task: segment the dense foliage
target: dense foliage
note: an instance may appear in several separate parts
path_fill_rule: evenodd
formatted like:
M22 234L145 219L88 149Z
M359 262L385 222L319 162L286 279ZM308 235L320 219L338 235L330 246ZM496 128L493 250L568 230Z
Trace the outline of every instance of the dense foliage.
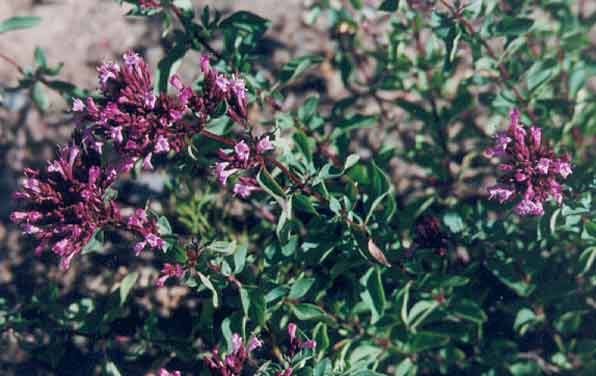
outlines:
M98 66L98 90L85 90L58 79L62 66L50 66L42 49L35 50L35 67L24 68L2 55L20 71L20 85L12 90L29 90L33 102L42 113L48 108L47 90L59 91L72 106L73 135L54 160L38 169L26 169L13 219L32 240L25 254L56 254L63 269L96 252L111 252L109 244L121 244L136 256L152 255L161 272L154 289L180 284L193 289L196 303L186 324L142 308L130 298L139 274L133 271L106 297L61 297L53 283L19 307L0 299L0 326L56 374L134 374L151 371L162 375L470 375L596 374L596 274L595 164L596 106L590 79L596 69L589 33L596 14L585 14L583 2L553 1L311 1L305 15L306 27L325 27L334 49L333 54L296 56L282 66L273 66L265 48L270 21L246 11L223 15L209 8L194 10L186 0L126 0L130 16L162 21L164 54L157 67L149 67L138 51L123 51L123 59ZM123 180L137 178L149 170L167 170L166 193L142 203L121 202L118 192ZM70 342L82 343L93 363L90 369L73 369L63 348ZM332 96L312 82L323 68L341 84L341 96ZM188 56L195 56L195 78L185 83L175 71ZM35 18L20 17L0 23L0 32L35 25ZM299 105L287 106L288 95L300 98Z

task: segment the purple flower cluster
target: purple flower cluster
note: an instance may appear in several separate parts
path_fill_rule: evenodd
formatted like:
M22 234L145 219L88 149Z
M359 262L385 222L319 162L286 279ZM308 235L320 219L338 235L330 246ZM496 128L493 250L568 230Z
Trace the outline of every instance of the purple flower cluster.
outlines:
M23 231L40 241L35 254L40 254L46 246L50 246L52 251L61 257L61 268L68 268L73 257L80 252L91 238L96 230L108 224L114 225L120 221L119 210L113 201L104 199L105 192L117 175L114 170L100 167L99 154L92 152L87 152L72 144L61 148L58 159L48 163L44 171L25 169L25 178L22 185L23 190L14 194L23 204L25 211L16 211L11 214L12 221L21 225Z
M142 236L151 247L161 248L165 244L157 234L157 227L155 219L149 219L143 209L137 209L136 214L127 219L121 217L119 209L114 201L108 194L108 189L118 175L115 167L101 167L100 157L96 150L82 149L73 144L61 148L58 159L48 163L45 172L26 168L22 191L15 193L15 197L23 202L24 211L16 211L11 214L12 221L21 225L25 234L32 235L40 242L35 251L39 255L48 245L61 259L61 268L68 268L73 257L81 252L96 231L108 226L126 230Z
M143 8L160 8L161 6L157 0L139 0L139 5Z
M496 133L494 145L486 150L486 156L500 158L501 162L498 168L504 173L498 180L498 184L488 188L490 199L496 199L501 203L512 200L519 195L520 199L515 206L514 210L518 215L527 216L539 216L544 214L543 202L550 196L560 205L562 201L562 187L558 180L559 176L564 179L572 173L569 155L556 156L553 151L542 139L541 129L535 126L525 127L520 122L518 109L513 109L510 114L511 122L507 131Z
M214 349L211 356L205 358L205 362L213 371L218 373L221 376L236 376L240 375L251 352L258 348L262 347L263 343L256 337L251 338L247 346L243 342L242 338L235 332L232 336L232 351L223 358L221 357L217 348Z
M219 149L219 155L220 161L215 164L215 172L218 182L223 185L226 185L228 178L233 175L242 170L247 170L259 165L262 154L274 148L268 137L270 136L265 136L258 141L251 152L251 147L243 140L235 144L233 150L227 150ZM255 178L247 176L240 176L237 180L233 188L234 194L246 199L254 191L259 189Z
M245 125L245 120L247 116L247 100L245 82L236 75L232 75L232 77L228 78L216 69L211 66L208 58L205 54L200 57L200 69L204 76L202 104L204 113L214 113L221 102L225 102L228 106L227 113L231 118L239 124Z
M288 323L288 333L290 340L290 345L288 351L289 357L293 357L296 353L303 349L314 349L316 346L316 341L312 340L308 340L304 341L297 336L296 333L297 329L297 325L293 323Z
M161 271L161 275L158 279L156 283L156 287L163 287L168 279L173 277L176 278L181 278L184 273L184 268L179 264L175 264L165 263Z
M78 99L73 102L73 111L79 113L79 127L70 145L62 148L58 159L49 163L45 171L26 169L23 190L15 195L26 209L12 212L11 219L22 226L24 232L38 239L37 255L48 247L61 257L61 268L68 268L73 257L81 251L96 231L108 226L129 231L143 238L134 247L136 255L147 247L164 250L165 242L159 237L156 221L140 208L129 218L122 218L115 202L109 195L109 188L119 175L130 170L140 160L145 169L152 169L152 155L179 151L193 135L198 133L209 117L224 101L232 118L241 123L246 114L246 95L243 81L234 76L230 80L211 67L206 56L201 56L200 65L205 77L204 91L196 94L174 74L169 83L177 90L176 95L155 95L148 66L139 55L131 51L123 55L123 64L105 63L97 69L102 97L96 99L89 97L85 101ZM102 156L105 144L110 144L115 152L107 158ZM194 126L182 120L185 115L193 115L197 120ZM163 271L169 276L178 276L178 269ZM243 187L239 194L251 189Z
M97 102L90 96L85 102L76 99L73 105L73 111L79 112L84 134L84 142L97 150L101 153L103 145L110 141L121 159L121 172L127 171L141 158L144 169L149 170L153 169L152 160L153 155L166 153L171 150L178 151L185 145L188 136L199 131L180 119L191 110L201 110L197 106L200 100L189 87L183 85L175 74L170 82L178 91L176 96L154 95L149 68L140 56L133 52L128 52L123 56L124 64L106 63L98 68L99 79L102 96Z
M423 215L417 219L414 228L414 242L418 248L419 247L434 250L440 256L446 255L449 243L447 234L442 228L440 220L436 217L432 215Z

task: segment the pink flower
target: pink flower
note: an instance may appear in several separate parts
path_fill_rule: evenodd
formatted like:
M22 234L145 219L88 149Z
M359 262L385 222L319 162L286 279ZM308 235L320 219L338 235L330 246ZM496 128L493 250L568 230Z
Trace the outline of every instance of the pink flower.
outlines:
M232 352L235 353L239 351L243 346L243 341L241 336L237 333L233 333L231 340L232 342Z
M111 127L111 138L117 143L122 143L123 141L122 127L121 126Z
M80 112L84 111L85 107L85 105L81 99L77 98L75 98L73 102L72 109L73 112Z
M134 247L134 252L135 256L139 256L140 252L141 253L145 247L147 243L146 241L140 241L142 242L137 242Z
M549 158L541 158L538 162L536 166L537 170L542 174L547 176L548 172L551 161Z
M129 67L137 65L143 61L139 54L138 54L131 50L128 51L128 52L123 55L123 60L125 64Z
M135 214L131 216L128 220L128 225L131 226L143 227L143 225L147 222L148 218L145 210L140 208L135 209Z
M154 8L156 9L161 7L161 6L158 1L159 0L140 0L139 3L139 5L143 8L148 8L146 9ZM176 376L180 376L178 375L176 375L172 374L172 375ZM160 374L159 376L164 376Z
M22 184L23 188L32 191L36 193L40 193L40 181L34 178L28 178L24 180Z
M238 171L238 169L227 169L230 164L229 162L217 162L215 168L215 172L217 179L220 184L225 185L227 182L228 177L232 175Z
M293 323L289 323L287 327L288 332L290 339L291 343L292 342L295 340L296 336L297 325Z
M26 212L14 211L16 212L11 213L10 217L12 221L16 223L27 222L35 222L41 219L42 218L42 214L41 213L36 211Z
M541 202L535 202L525 199L524 199L515 206L514 210L518 215L527 216L539 216L544 214L543 206Z
M512 140L505 132L498 132L495 136L495 144L491 147L486 150L486 155L490 157L501 157L505 155L506 148Z
M554 166L553 166L555 173L557 173L563 177L565 180L572 172L571 166L567 161L559 160L555 160L554 162Z
M288 334L290 338L290 345L288 351L288 356L292 357L299 351L303 349L314 349L316 346L316 342L313 340L308 340L304 341L296 335L297 327L295 323L289 323L287 328L288 330Z
M253 336L249 341L249 343L247 349L248 352L251 352L263 346L263 341L259 340L256 336Z
M181 376L181 372L177 370L175 371L169 371L164 368L160 368L158 376Z
M23 227L23 232L26 234L30 235L38 233L42 231L39 227L29 224L25 224Z
M284 371L280 371L275 374L275 376L291 376L293 372L293 368L291 366Z
M234 150L237 157L240 161L246 161L249 159L250 155L250 149L249 147L244 140L243 140L239 142L234 146Z
M275 149L274 148L274 147L270 141L269 136L268 136L261 138L257 144L256 149L258 154L261 154L267 151Z
M209 58L207 55L203 54L201 54L199 60L200 70L201 68L202 73L206 74L210 72L211 70Z
M308 340L304 342L303 347L303 348L310 349L315 349L317 344L316 341L312 340Z
M229 82L229 86L233 95L235 96L238 109L243 118L247 116L247 101L245 85L245 81L239 78L234 74Z
M142 165L144 170L149 171L153 170L154 168L151 161L152 157L152 153L148 153L144 158L143 160L143 164Z
M249 197L252 192L259 189L256 180L253 178L243 176L239 178L237 183L233 186L233 193L242 197L245 198Z
M145 236L145 239L150 246L154 248L159 248L163 250L165 246L165 242L158 236L152 233L150 233Z
M235 376L241 374L245 364L248 359L251 352L262 345L262 342L255 337L251 338L248 347L246 347L241 336L235 332L232 336L232 351L223 358L220 354L217 348L213 349L211 355L204 358L205 363L214 371L217 371L220 376Z
M181 90L185 87L184 86L178 74L174 74L170 79L170 84L176 88L177 90Z
M168 279L173 277L177 278L181 278L184 273L183 267L179 264L175 264L165 263L161 271L161 275L156 282L156 287L163 287Z
M215 84L219 89L222 93L226 94L228 91L230 85L230 81L224 76L220 74L218 74L215 80Z
M156 142L154 150L155 153L165 153L169 151L170 150L170 146L167 139L163 136L159 135Z
M97 70L99 74L99 79L100 83L103 88L110 79L115 80L117 79L120 72L120 67L116 64L109 62L101 65Z

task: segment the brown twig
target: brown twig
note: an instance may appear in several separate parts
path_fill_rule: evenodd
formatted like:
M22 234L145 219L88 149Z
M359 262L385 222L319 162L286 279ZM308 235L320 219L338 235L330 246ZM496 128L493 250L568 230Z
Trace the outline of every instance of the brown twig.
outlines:
M2 59L9 63L11 65L15 67L19 72L19 73L24 74L24 69L12 58L0 53L0 59Z

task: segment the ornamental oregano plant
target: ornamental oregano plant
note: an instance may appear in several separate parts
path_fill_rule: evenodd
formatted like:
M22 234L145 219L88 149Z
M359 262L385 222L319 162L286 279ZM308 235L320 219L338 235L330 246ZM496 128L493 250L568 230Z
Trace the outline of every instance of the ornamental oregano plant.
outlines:
M105 295L61 294L57 280L19 300L0 298L0 343L15 342L33 360L38 375L268 375L272 376L475 375L596 375L596 217L592 195L596 193L596 128L594 23L596 11L589 1L468 1L314 0L305 5L301 27L324 38L323 50L295 55L280 66L271 56L271 22L249 11L223 12L206 7L194 10L190 0L120 0L128 16L161 25L163 56L154 67L135 46L97 67L98 87L80 88L59 79L62 65L51 65L42 48L35 49L35 67L25 68L1 50L1 61L16 68L20 85L5 90L27 93L40 114L50 109L49 90L63 95L70 109L64 116L73 124L71 138L56 149L55 159L25 169L10 218L27 237L21 256L48 255L65 271L95 254L130 253L133 257L95 267L110 273L126 262L129 272ZM164 179L164 192L131 200L123 186L157 170ZM150 294L182 285L191 291L173 315L164 314ZM139 287L140 274L133 259L144 259L156 267L148 291ZM0 33L37 24L36 17L16 17L0 23ZM182 62L191 72L177 72Z

